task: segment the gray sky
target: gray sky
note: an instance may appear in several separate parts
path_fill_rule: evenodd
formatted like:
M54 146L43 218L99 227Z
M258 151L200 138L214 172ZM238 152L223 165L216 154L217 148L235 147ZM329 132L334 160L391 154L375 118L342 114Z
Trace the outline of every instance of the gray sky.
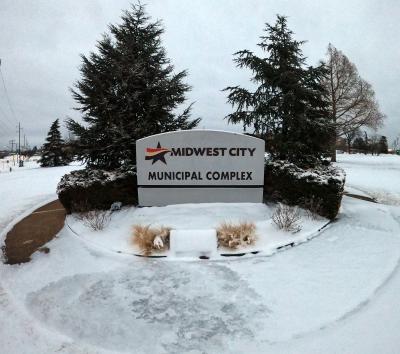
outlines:
M289 26L295 33L295 39L309 41L303 48L309 64L313 65L324 56L329 42L341 50L356 64L362 77L372 84L383 111L388 117L385 127L378 132L388 136L390 143L400 132L400 108L397 100L400 95L400 71L398 66L400 55L400 2L396 0L377 1L369 0L304 1L296 0L147 0L147 10L153 19L162 19L165 28L164 45L177 70L187 69L189 74L186 80L193 88L187 100L194 102L193 117L202 117L201 127L213 129L241 130L239 126L228 126L223 117L232 110L226 102L226 94L220 90L229 85L248 85L250 76L247 71L235 69L231 54L240 49L256 50L265 22L274 23L276 13L289 16ZM79 117L79 113L71 109L76 106L68 90L79 77L80 53L86 54L95 49L95 44L110 23L120 22L121 10L129 8L129 0L52 0L0 0L0 57L2 61L2 70L16 117L21 123L31 145L43 143L51 122L57 118L64 120L66 116ZM0 81L0 150L11 139L17 138L14 118L9 109L4 90Z

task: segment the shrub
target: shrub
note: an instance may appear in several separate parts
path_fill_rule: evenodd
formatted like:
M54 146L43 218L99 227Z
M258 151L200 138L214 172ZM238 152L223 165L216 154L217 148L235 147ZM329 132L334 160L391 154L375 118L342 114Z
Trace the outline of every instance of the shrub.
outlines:
M293 207L285 205L279 203L272 216L273 221L277 226L278 228L287 231L295 233L301 230L300 222L301 218L297 207Z
M254 223L244 222L237 224L228 223L224 222L217 229L218 247L225 247L233 249L236 249L240 247L254 244L256 240L256 227Z
M68 212L80 212L98 209L108 210L113 203L118 201L123 205L136 205L138 200L137 185L136 168L133 167L129 170L122 170L108 171L91 169L87 168L82 170L74 171L63 176L57 187L58 198Z
M281 202L288 205L296 205L308 209L311 205L314 213L330 219L334 219L339 211L343 194L345 181L345 174L342 169L332 166L320 166L307 169L301 168L293 164L286 161L272 161L270 160L265 162L264 185L264 200L276 202Z
M133 237L132 242L137 246L144 255L148 256L154 251L164 251L169 249L170 232L171 228L166 227L152 228L148 225L135 225L133 228Z
M305 208L307 217L312 220L317 220L321 218L319 214L319 212L322 208L323 202L320 198L312 196L313 197L305 198L302 204Z
M111 215L109 211L99 210L90 210L92 211L83 212L78 214L77 217L78 219L83 221L84 225L91 228L92 230L96 231L103 230L105 226L107 226L110 221L111 217Z

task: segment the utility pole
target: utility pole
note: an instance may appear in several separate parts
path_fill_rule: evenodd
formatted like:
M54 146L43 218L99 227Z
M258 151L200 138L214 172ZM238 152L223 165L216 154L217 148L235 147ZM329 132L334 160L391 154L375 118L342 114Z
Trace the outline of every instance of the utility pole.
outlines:
M21 159L21 130L20 121L18 124L18 165L19 167L23 167L23 161Z
M9 143L11 146L11 153L13 153L13 149L15 142L14 138L13 140L10 140Z
M14 149L14 145L16 145L14 138L13 140L10 140L9 142L11 145L11 153L13 160L13 164L15 167L15 161L13 151L14 151L13 147Z
M18 165L20 165L20 129L21 131L20 125L20 121L18 124Z

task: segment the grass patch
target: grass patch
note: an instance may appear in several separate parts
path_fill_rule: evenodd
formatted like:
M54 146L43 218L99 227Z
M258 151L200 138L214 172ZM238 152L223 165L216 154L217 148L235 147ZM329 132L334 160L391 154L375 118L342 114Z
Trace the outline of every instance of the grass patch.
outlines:
M243 222L236 224L224 222L217 229L218 247L223 247L233 249L237 249L244 246L253 245L256 240L256 227L254 223L248 222Z
M169 249L170 231L171 229L167 227L152 227L149 225L134 225L133 232L132 243L138 247L143 255L149 256L155 251L164 251Z

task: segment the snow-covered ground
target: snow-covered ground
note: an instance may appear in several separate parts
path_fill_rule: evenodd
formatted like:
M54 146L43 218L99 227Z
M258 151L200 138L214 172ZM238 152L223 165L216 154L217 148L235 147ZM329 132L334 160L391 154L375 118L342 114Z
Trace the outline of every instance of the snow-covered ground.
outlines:
M27 161L23 167L12 167L11 173L8 168L0 169L0 231L17 216L27 210L35 206L48 200L49 201L56 199L56 188L61 176L73 170L83 168L80 164L75 163L70 166L57 167L53 168L40 168L36 161ZM3 160L0 160L1 167Z
M203 203L201 204L193 204L171 205L163 207L124 208L120 211L113 213L109 223L100 231L95 231L75 215L68 216L67 223L73 234L81 238L89 245L115 252L134 254L139 254L143 252L132 242L133 226L137 225L157 227L162 226L185 232L188 236L201 230L210 229L216 229L224 222L236 224L243 222L252 222L256 227L256 240L254 244L241 247L237 249L222 249L211 258L216 259L220 253L258 252L258 255L269 255L276 252L278 248L294 243L298 244L306 241L318 235L318 230L326 225L330 221L319 216L312 217L299 207L298 211L302 218L299 225L301 229L295 233L279 230L271 219L275 206L269 206L259 203ZM192 252L185 257L188 261L203 255L203 250L200 243L196 249L192 247ZM159 254L168 256L168 260L174 260L174 253L167 250Z
M18 157L15 153L15 155L10 155L3 158L0 158L0 173L9 172L11 167L11 171L19 170L19 171L38 167L38 161L40 160L40 156L39 155L35 155L29 158L25 158L24 156L21 156L21 159L24 160L24 166L22 167L18 167Z
M169 262L139 258L104 251L74 237L65 229L49 245L51 251L48 255L36 254L31 262L17 266L0 265L0 349L6 353L244 353L399 353L400 301L398 295L400 287L400 206L380 204L344 197L340 218L319 236L311 241L272 256L219 261ZM389 182L393 176L400 180L400 159L379 160L380 168L374 168L374 158L340 155L338 164L348 172L348 181L351 186L372 194L382 190L400 198L400 191ZM24 193L16 194L15 211L9 211L1 204L4 215L0 215L0 225L31 205L35 199L39 203L49 196L49 182L59 178L63 170L41 169L34 174L37 183L46 186L43 194L32 195L30 205L26 203ZM5 174L0 174L0 194L14 188L14 183L32 185L32 170L20 171L20 179L4 178ZM376 172L380 174L374 184L370 176Z
M338 163L336 164L346 170L346 188L351 192L362 194L366 194L375 198L380 202L387 204L400 205L400 172L399 168L400 162L400 155L383 155L375 156L360 154L337 154Z

